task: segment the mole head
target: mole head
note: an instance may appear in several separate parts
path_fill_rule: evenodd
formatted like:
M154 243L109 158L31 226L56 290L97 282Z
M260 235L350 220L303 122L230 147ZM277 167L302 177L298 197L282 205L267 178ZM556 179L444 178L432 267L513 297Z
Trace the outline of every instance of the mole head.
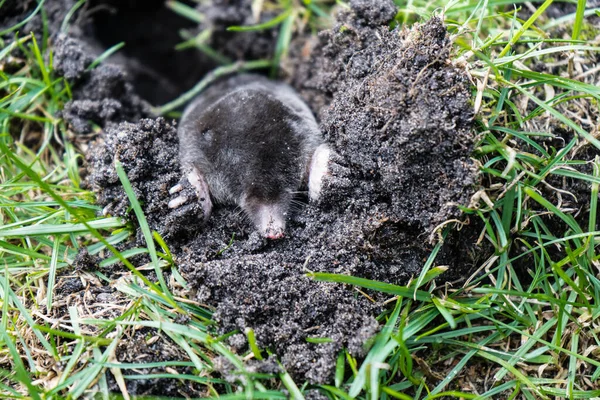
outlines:
M250 195L246 196L242 202L242 207L261 235L269 239L281 239L284 235L286 224L286 219L288 215L291 198L291 194L283 194L275 198L267 199Z

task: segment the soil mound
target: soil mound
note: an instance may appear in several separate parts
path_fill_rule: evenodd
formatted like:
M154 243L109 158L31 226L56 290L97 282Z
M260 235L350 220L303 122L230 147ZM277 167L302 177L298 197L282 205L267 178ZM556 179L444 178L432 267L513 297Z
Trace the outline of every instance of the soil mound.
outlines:
M289 220L285 240L264 241L233 208L218 207L205 225L201 225L200 209L193 204L176 210L168 209L169 189L180 179L175 123L149 118L149 107L139 94L139 68L131 66L144 60L135 49L128 50L116 64L104 63L93 69L88 68L99 53L93 50L98 43L107 43L96 19L95 31L56 37L56 71L74 82L74 101L65 107L64 115L74 132L88 133L97 125L104 130L87 155L89 171L88 183L97 193L98 201L109 214L127 215L128 203L113 166L117 158L126 170L152 229L159 231L167 241L197 300L214 306L220 331L254 329L259 347L273 349L285 367L296 379L322 383L331 379L339 349L346 348L357 357L365 352L364 344L378 329L374 316L382 305L342 285L316 282L305 276L309 271L345 274L403 284L418 274L432 247L427 240L441 222L460 216L457 205L468 203L476 182L476 170L468 158L473 144L469 84L465 72L449 63L450 43L441 20L434 18L411 29L390 29L388 24L397 12L392 1L352 0L352 11L341 13L334 28L321 33L316 43L299 36L292 42L290 64L296 64L288 80L299 90L320 119L325 139L336 153L331 162L331 175L326 179L323 199L317 204L304 204ZM270 54L278 36L272 32L257 35L255 40L242 40L221 28L232 23L252 23L251 1L214 2L203 11L208 20L202 23L213 28L212 44L231 59ZM439 253L443 263L450 266L450 277L461 275L471 262L454 240ZM158 87L167 77L150 60L143 70L151 69ZM245 349L244 337L236 334L229 343L238 350Z

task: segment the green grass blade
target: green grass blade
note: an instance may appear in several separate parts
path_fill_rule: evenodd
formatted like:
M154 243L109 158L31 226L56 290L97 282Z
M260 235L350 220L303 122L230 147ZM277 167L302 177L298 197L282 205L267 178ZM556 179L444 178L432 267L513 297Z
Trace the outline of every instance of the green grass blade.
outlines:
M70 224L43 224L33 225L25 227L13 229L0 230L0 237L11 237L34 236L40 235L44 236L60 234L77 233L85 233L89 231L90 227L96 229L104 229L119 228L125 226L125 221L121 218L112 217L114 218L105 218L84 223Z
M58 260L58 256L59 244L60 242L57 236L54 241L54 245L52 251L51 260L49 268L49 273L47 287L48 292L47 294L47 298L46 307L49 312L52 308L53 298L55 281L56 277L56 272Z
M247 337L250 348L250 349L254 355L254 356L258 361L263 360L263 358L261 354L261 352L256 342L255 333L254 335L254 330L250 328L246 328L245 332Z
M405 286L395 285L346 275L327 273L308 273L307 276L318 281L342 283L353 285L382 292L409 298L413 297L417 300L422 301L431 301L431 295L427 292L419 290L414 290Z
M288 372L283 372L285 373L280 374L280 378L284 386L286 387L290 394L290 398L296 400L303 400L305 399L303 395L291 377Z
M553 2L553 0L546 0L543 4L539 6L536 10L517 32L514 33L511 38L510 41L500 53L498 57L502 57L508 53L514 45L519 39L540 16Z
M122 166L119 160L115 160L115 168L124 190L131 204L136 216L143 235L154 267L155 273L162 289L162 293L169 302L174 306L176 306L169 289L164 279L161 267L158 261L154 240L143 211L141 207L125 171Z
M577 6L574 24L573 25L572 40L578 40L582 29L583 22L586 5L586 0L577 0Z
M241 62L217 68L210 73L191 89L176 99L160 107L153 109L153 112L158 115L163 115L176 109L181 107L201 92L210 84L219 78L226 75L239 72L268 68L273 64L270 60L256 60L258 61Z
M166 2L166 6L173 11L178 14L190 20L199 24L205 21L205 16L192 7L178 1L170 0Z
M289 17L293 10L294 9L290 8L273 18L272 19L260 24L248 26L231 26L226 29L229 31L240 32L257 31L269 29L275 27L283 22Z
M93 61L86 69L86 71L90 71L92 70L101 63L115 53L125 46L125 42L121 42L119 43L114 45L106 50Z
M26 24L38 14L42 8L45 2L45 0L39 0L37 6L28 17L16 24L2 31L0 31L0 38L8 33L18 30L18 29Z

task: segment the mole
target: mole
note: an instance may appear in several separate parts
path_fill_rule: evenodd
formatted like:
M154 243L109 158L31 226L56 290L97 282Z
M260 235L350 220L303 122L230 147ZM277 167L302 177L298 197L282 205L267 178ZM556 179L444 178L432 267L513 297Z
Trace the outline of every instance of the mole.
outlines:
M301 188L307 188L310 202L319 200L324 176L328 175L328 166L331 150L324 142L316 120L309 108L289 85L252 74L242 74L215 83L197 97L184 111L178 128L179 152L183 175L196 191L206 220L210 215L214 204L235 204L243 210L263 237L271 239L279 239L283 237L293 198ZM181 194L169 202L169 208L177 208L189 200ZM179 183L169 190L172 195L181 192L183 186Z

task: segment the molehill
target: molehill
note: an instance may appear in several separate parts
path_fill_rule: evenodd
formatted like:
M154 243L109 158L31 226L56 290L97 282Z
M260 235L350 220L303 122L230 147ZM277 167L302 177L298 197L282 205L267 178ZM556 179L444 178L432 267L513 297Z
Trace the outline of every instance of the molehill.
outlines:
M180 180L175 121L153 116L148 101L158 105L184 91L215 66L211 60L194 52L167 58L178 40L171 32L190 23L166 12L159 2L92 2L121 9L114 15L77 13L68 34L58 34L60 24L52 22L56 71L72 82L74 100L65 106L63 116L80 142L86 142L96 127L102 128L87 152L87 183L107 213L130 217L128 201L115 172L114 163L117 158L127 172L150 225L164 237L176 258L178 267L192 287L190 298L215 307L214 317L221 332L253 328L260 348L271 348L294 378L326 383L333 375L337 353L344 347L357 357L365 352L365 344L379 329L374 317L381 309L383 297L372 294L372 300L341 284L315 282L306 272L331 272L401 284L418 275L433 246L430 240L440 223L462 217L457 205L467 204L477 189L477 171L469 157L473 146L470 83L465 72L450 62L451 43L442 22L435 17L410 29L389 29L396 10L392 1L351 0L351 10L339 12L334 27L315 36L299 33L293 38L283 78L297 88L317 116L326 141L336 153L320 204L305 204L292 215L284 240L266 241L233 208L217 207L207 224L201 225L201 209L193 203L175 210L168 209L169 188ZM249 60L269 55L277 39L276 31L236 34L225 31L225 26L251 23L250 0L201 5L207 18L202 27L211 26L214 32L211 45L229 58ZM450 267L444 279L453 280L466 275L474 263L473 231L450 232L435 262ZM121 55L90 70L86 70L95 57L115 39L131 39ZM46 1L52 20L59 22L75 1ZM136 41L145 20L157 25L144 40ZM238 352L247 348L242 334L231 337L230 344ZM308 343L310 337L334 339L326 343ZM156 39L153 49L143 45ZM144 242L139 231L134 241Z

